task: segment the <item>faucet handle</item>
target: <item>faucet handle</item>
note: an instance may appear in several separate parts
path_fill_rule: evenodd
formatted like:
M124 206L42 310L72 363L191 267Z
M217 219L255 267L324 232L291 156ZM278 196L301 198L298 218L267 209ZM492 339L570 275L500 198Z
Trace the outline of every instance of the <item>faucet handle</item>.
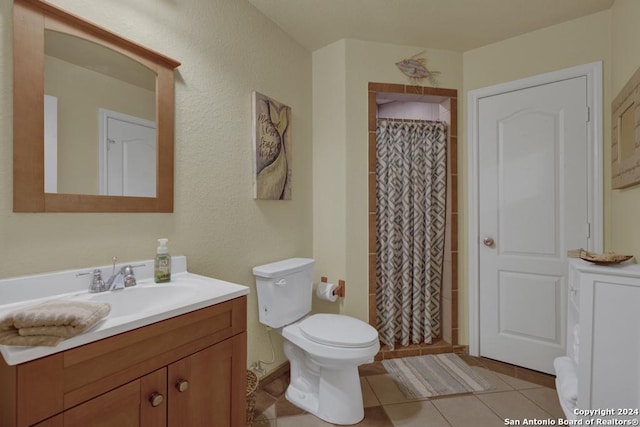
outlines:
M106 290L105 284L102 278L102 274L100 269L96 269L90 274L93 274L92 281L89 287L89 292L92 293L102 292Z
M137 284L136 279L134 273L134 269L133 271L134 266L129 265L121 267L121 272L124 277L124 283L125 287L129 287L134 286Z

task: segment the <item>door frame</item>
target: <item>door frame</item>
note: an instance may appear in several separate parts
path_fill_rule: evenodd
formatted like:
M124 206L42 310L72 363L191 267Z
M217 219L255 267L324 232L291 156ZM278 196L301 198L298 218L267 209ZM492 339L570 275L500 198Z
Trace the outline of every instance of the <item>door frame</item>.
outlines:
M591 227L587 250L598 252L603 251L603 102L602 61L590 63L521 79L492 86L469 91L467 97L467 154L468 158L467 169L467 223L468 237L467 241L468 311L468 333L469 355L480 356L479 281L479 247L480 243L478 185L479 178L478 135L479 102L483 98L555 82L583 76L587 78L587 101L589 109L590 119L587 125L587 138L588 208L587 217Z

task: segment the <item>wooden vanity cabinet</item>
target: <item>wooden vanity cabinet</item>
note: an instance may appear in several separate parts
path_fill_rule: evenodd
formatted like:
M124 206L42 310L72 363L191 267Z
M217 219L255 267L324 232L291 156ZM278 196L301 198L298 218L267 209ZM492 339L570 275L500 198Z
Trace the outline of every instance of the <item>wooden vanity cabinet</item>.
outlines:
M166 426L166 417L167 405L165 399L157 399L157 390L166 391L166 369L161 369L153 373L124 385L35 425L35 427L85 427L118 426L122 427L137 426L145 427L158 426ZM152 406L152 401L156 402L157 406Z
M15 392L0 402L0 426L75 427L159 427L244 426L246 413L246 296L229 301L202 309L73 349L15 366L4 365L0 370L0 379L12 381Z

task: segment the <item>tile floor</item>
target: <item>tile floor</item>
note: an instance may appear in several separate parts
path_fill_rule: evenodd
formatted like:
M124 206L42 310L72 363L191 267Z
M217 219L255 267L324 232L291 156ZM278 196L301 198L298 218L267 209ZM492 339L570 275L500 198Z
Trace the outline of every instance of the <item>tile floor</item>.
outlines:
M479 393L471 393L420 400L406 399L379 361L360 367L361 382L365 409L365 419L356 426L394 427L491 427L507 425L505 418L522 421L526 419L542 420L564 418L555 390L490 370L482 362L464 359L493 383L495 388L490 391ZM310 427L333 426L298 408L287 401L284 395L288 381L288 373L262 386L256 396L256 408L253 427Z

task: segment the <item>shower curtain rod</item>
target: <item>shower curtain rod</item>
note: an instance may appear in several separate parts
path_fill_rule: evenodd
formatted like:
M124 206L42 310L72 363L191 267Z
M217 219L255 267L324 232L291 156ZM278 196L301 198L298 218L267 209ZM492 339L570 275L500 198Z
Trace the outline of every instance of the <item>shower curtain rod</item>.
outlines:
M426 123L447 123L444 121L437 120L417 119L394 118L378 117L376 118L379 120L383 120L399 122L405 122Z

